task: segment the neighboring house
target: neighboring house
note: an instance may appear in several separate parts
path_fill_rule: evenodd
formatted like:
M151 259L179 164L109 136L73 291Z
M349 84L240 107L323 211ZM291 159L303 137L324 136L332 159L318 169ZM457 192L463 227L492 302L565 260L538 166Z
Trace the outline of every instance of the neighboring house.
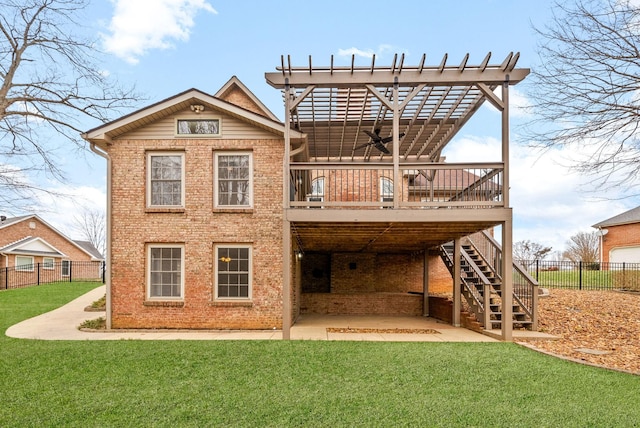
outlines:
M598 229L598 233L600 237L600 261L603 263L640 263L640 207L637 207L595 224L591 227Z
M12 287L12 282L26 284L35 279L34 284L40 274L40 281L45 282L46 278L65 279L72 277L76 279L96 279L101 277L102 273L101 268L104 258L100 253L90 242L73 240L69 238L35 214L8 218L4 216L0 217L0 271L2 275L0 279L0 289Z
M498 278L511 264L512 214L508 204L508 89L525 78L529 70L515 68L518 56L510 55L501 65L488 65L489 56L478 66L462 65L433 67L397 65L381 67L283 67L265 75L268 83L283 92L285 125L234 76L213 96L193 88L86 132L83 136L108 163L108 214L107 323L110 328L280 329L285 339L298 316L305 313L341 314L428 315L434 304L428 296L445 291L453 295L452 324L460 325L461 293L451 293L453 289L471 287L470 275L485 283L492 274L500 280L490 292L513 294L515 274ZM485 100L501 112L496 128L503 130L501 161L476 163L470 152L468 164L441 163L441 151ZM471 234L501 226L503 256L490 237L492 252L485 263L502 262L483 272L462 273L468 250L461 245ZM511 340L512 323L495 321L504 340ZM497 317L512 318L513 305L506 303ZM442 245L454 241L450 255ZM471 299L484 299L477 291Z

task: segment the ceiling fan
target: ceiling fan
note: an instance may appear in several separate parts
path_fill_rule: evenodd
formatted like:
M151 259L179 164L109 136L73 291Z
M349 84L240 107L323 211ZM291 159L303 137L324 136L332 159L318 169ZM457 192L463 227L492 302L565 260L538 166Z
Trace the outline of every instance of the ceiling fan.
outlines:
M367 130L362 130L372 139L369 142L358 146L353 149L357 150L364 147L372 145L382 152L386 154L390 154L390 152L385 145L393 140L393 136L383 138L379 136L381 129L379 128L375 128L373 133ZM400 133L398 138L401 138L406 134Z

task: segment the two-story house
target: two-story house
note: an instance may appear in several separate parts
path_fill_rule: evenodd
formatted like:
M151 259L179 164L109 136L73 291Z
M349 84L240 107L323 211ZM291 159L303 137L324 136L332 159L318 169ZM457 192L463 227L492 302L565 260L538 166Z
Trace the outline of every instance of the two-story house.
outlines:
M516 68L517 54L491 66L489 54L478 66L467 66L468 55L460 64L448 65L446 56L438 66L426 66L424 55L419 65L405 66L403 56L386 66L354 67L323 66L294 67L282 60L275 72L265 74L267 82L284 93L284 124L234 76L214 95L191 89L82 134L94 151L107 159L109 223L107 323L112 328L281 329L286 339L291 326L302 313L346 314L429 315L429 293L447 291L453 296L453 324L460 325L461 299L465 298L487 330L497 330L502 338L509 341L514 324L535 328L535 295L532 284L518 272L512 275L511 248L512 211L509 205L509 87L525 78L529 70ZM490 163L475 163L451 164L442 162L442 150L485 101L501 112L497 125L502 131L502 158ZM499 227L501 244L482 231Z

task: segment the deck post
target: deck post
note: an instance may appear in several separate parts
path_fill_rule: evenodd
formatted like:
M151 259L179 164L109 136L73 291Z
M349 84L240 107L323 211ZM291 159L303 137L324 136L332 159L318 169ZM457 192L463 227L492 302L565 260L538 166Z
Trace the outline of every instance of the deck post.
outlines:
M400 200L402 193L402 178L400 173L399 160L400 155L399 142L399 127L400 123L399 112L398 90L399 86L397 76L394 77L393 92L393 114L392 127L393 145L392 149L393 161L393 175L394 179L393 183L394 189L393 208L398 209L400 205Z
M289 208L289 188L290 182L289 178L290 174L289 170L290 162L290 120L291 112L290 107L292 95L288 79L286 79L285 90L284 152L283 161L283 194L282 217L283 221L282 234L283 251L282 266L282 337L285 341L290 339L291 319L291 229L287 216L287 211Z
M502 315L501 332L503 341L512 341L513 324L512 320L513 316L513 276L512 239L512 221L510 213L509 219L502 224L502 264L501 268L502 272Z
M460 283L461 261L461 239L457 237L454 241L454 256L453 279L453 316L452 325L459 328L461 324L460 318L461 308L461 288Z
M501 325L502 333L502 340L507 341L512 341L512 336L513 324L512 320L513 306L513 277L512 272L513 268L512 253L512 213L510 207L509 188L510 184L509 151L510 140L509 121L509 74L507 74L505 80L502 85L502 101L503 105L502 114L502 161L504 166L503 177L503 197L504 205L509 211L508 220L502 224L502 306L502 321Z

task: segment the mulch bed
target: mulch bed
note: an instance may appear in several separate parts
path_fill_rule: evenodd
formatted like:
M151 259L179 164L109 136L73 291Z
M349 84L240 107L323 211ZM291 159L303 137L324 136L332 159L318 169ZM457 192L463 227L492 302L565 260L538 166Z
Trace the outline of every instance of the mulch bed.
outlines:
M640 374L640 294L611 291L586 291L551 289L549 297L539 298L539 330L557 336L559 340L537 341L521 341L530 346L549 353L584 362L619 370Z

